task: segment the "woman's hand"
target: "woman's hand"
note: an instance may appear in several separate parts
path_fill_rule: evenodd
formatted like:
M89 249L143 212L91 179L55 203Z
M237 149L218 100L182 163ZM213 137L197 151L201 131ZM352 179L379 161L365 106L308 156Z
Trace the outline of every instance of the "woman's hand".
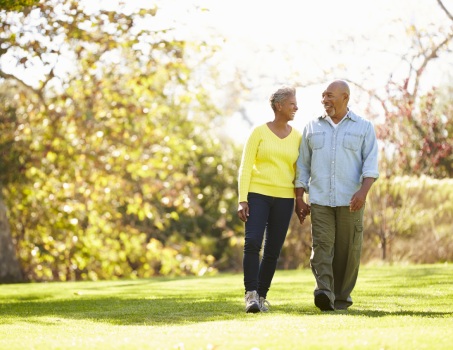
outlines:
M306 203L305 203L301 197L297 197L296 199L296 203L295 210L297 217L299 218L300 224L304 224L303 223L307 215L310 215L310 206Z
M238 207L237 214L241 221L246 222L249 215L249 209L248 202L247 202L243 201L245 202L240 202Z

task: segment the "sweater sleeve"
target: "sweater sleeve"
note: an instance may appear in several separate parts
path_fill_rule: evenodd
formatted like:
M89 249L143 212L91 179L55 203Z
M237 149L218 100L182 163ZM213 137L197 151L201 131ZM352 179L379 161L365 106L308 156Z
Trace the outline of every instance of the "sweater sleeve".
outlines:
M238 181L238 196L239 194L238 202L242 202L247 201L247 197L249 190L251 179L252 172L256 157L260 140L258 129L254 129L249 136L246 142L243 150L241 162L239 170Z

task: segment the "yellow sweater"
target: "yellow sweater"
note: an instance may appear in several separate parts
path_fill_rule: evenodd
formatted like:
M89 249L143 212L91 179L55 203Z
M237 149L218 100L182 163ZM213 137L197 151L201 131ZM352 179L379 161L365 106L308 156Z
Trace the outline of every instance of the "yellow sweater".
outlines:
M295 198L295 193L294 186L296 162L299 154L299 148L302 136L300 132L293 128L290 134L282 140L270 130L266 123L254 128L248 138L244 147L238 178L239 202L247 201L247 193L252 192L274 197L287 198Z

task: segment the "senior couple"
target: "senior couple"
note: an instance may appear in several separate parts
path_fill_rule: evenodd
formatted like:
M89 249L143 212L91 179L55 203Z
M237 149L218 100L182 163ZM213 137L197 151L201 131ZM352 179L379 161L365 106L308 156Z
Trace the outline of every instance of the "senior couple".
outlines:
M348 84L342 80L336 80L329 84L321 96L325 114L307 123L301 134L287 123L293 120L298 109L295 89L291 87L281 87L270 96L270 105L274 112L274 120L258 126L253 129L244 146L238 178L238 216L245 224L245 236L243 261L245 296L245 311L249 313L266 312L271 304L266 299L294 209L302 225L307 215L311 215L312 248L310 264L315 279L314 304L322 311L333 311L337 309L346 309L352 305L351 293L356 283L359 267L363 234L363 215L366 198L372 184L378 177L378 146L373 124L354 113L348 106L350 91ZM260 253L264 240L262 259Z

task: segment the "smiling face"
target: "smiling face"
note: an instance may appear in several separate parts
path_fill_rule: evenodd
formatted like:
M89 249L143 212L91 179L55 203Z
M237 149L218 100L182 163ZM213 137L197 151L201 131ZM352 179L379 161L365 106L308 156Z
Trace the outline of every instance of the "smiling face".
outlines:
M296 97L294 96L290 96L286 98L283 101L278 103L277 109L278 113L288 121L293 120L298 109Z
M329 85L326 90L322 94L322 103L327 115L334 119L342 118L346 115L347 111L347 106L349 99L349 89L346 83L340 81L336 81Z

